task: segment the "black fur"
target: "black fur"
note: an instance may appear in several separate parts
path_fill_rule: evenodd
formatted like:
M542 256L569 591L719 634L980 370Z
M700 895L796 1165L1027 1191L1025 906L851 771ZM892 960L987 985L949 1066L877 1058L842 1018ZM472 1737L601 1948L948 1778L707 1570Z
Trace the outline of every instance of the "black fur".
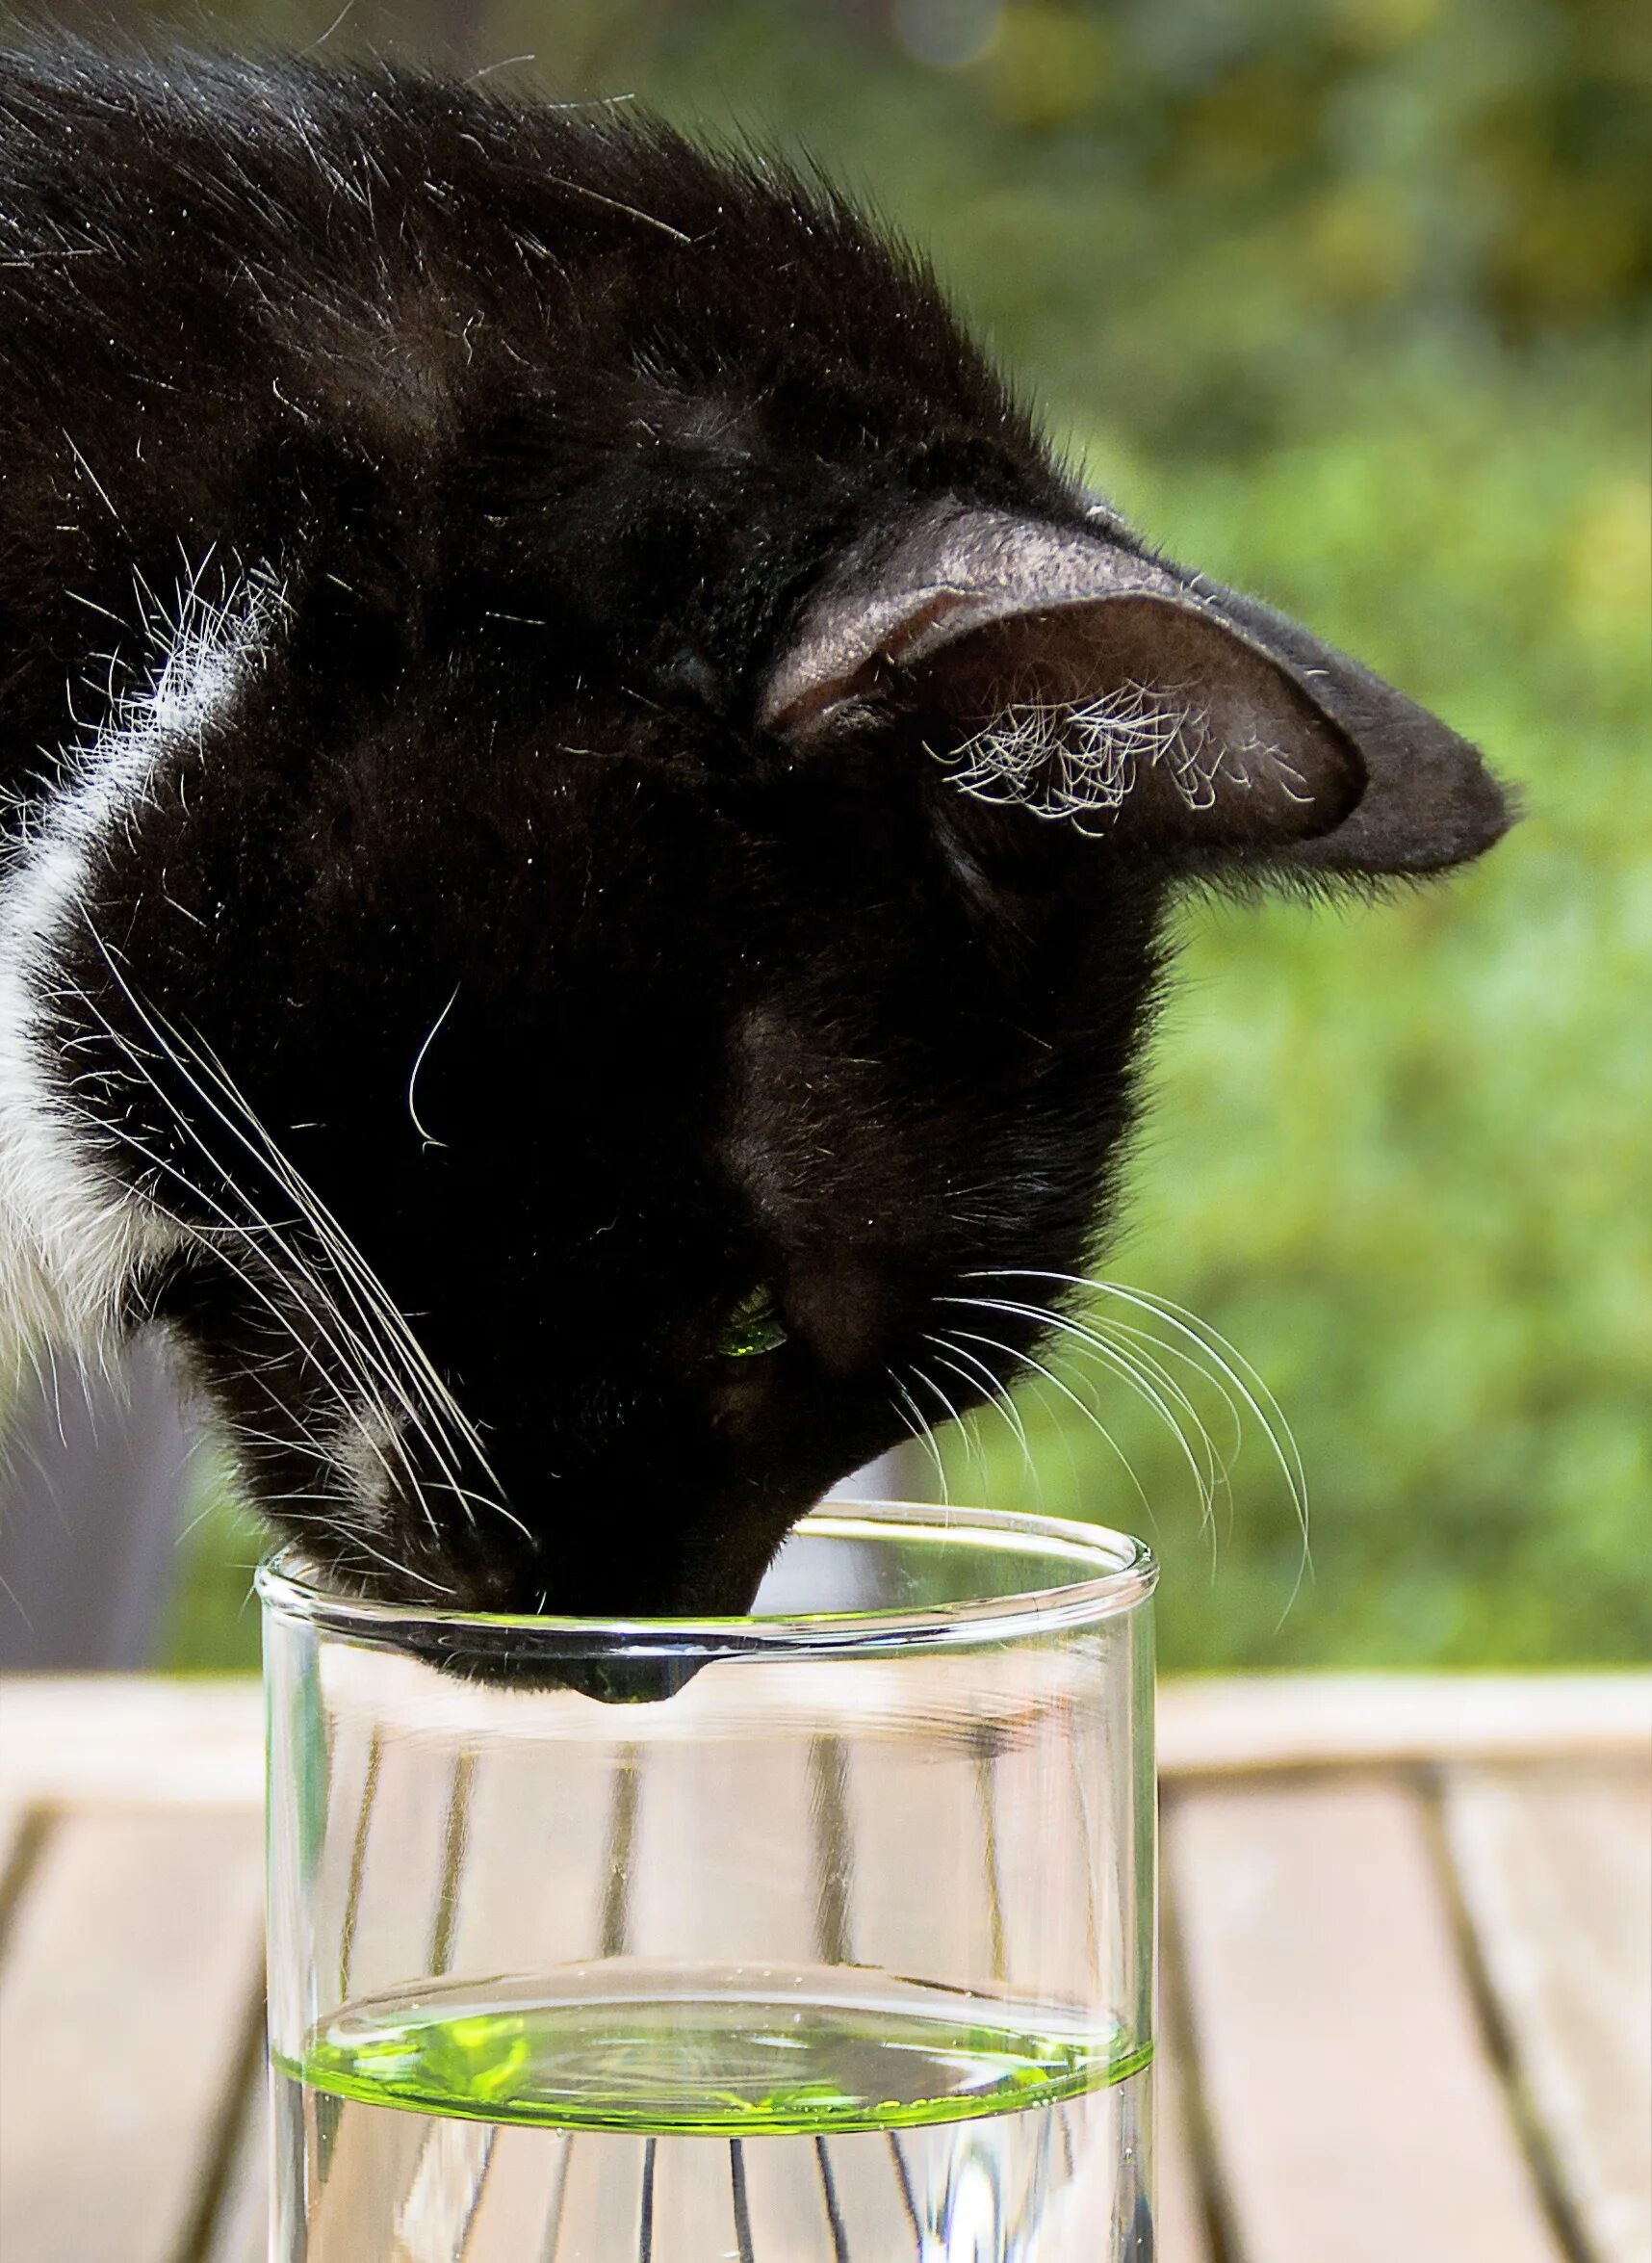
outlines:
M1170 889L1188 873L1420 871L1486 846L1505 817L1471 749L1302 633L1168 566L1077 491L927 278L826 187L752 157L713 158L632 115L534 106L407 73L197 60L120 67L63 53L0 62L0 763L28 830L72 772L71 751L154 682L156 612L265 605L250 680L161 764L146 804L101 847L56 1001L66 1099L104 1169L189 1228L186 1244L129 1285L128 1320L165 1320L237 1445L252 1494L343 1575L382 1592L581 1611L740 1609L787 1523L827 1483L897 1438L941 1301L979 1267L1080 1269L1108 1210ZM1191 706L1194 792L1147 761L1094 825L959 789L958 755L1005 708L1148 689L1154 715ZM365 1319L369 1293L228 1095L221 1072L374 1270L486 1449L397 1417L376 1459L348 1441L372 1389L395 1415L405 1356ZM769 1286L790 1340L755 1358L718 1352L731 1310Z

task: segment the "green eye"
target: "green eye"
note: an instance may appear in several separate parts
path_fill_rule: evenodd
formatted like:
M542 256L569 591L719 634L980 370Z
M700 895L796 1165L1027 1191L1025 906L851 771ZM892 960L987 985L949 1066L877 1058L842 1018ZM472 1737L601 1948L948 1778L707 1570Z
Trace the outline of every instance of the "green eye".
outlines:
M760 1286L741 1300L729 1314L716 1343L717 1354L726 1358L744 1358L772 1351L787 1341L787 1332L781 1322L771 1291Z

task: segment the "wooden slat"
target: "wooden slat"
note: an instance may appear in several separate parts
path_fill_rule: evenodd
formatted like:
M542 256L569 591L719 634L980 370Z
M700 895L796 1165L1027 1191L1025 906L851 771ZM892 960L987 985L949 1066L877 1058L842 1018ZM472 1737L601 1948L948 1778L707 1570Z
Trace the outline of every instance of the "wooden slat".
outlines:
M534 1747L504 1745L472 1761L461 1872L455 1881L454 1921L447 1963L452 1974L483 1978L503 1973L530 1973L603 1956L609 1912L609 1865L632 1829L622 1818L635 1807L636 1782L610 1754L591 1755L586 1765L573 1750L554 1756L555 1807L546 1806L547 1770ZM629 2173L636 2148L622 2141L502 2128L495 2137L463 2244L464 2263L531 2263L601 2252L614 2162Z
M261 1964L261 1839L255 1818L178 1813L103 1812L64 1817L48 1838L16 1913L0 1989L0 2253L13 2263L171 2263L197 2210L241 2061Z
M1002 1879L993 1836L994 1787L990 1768L973 1750L966 1735L938 1724L927 1742L918 1738L859 1743L845 1789L846 1830L855 1851L850 1933L854 1960L921 1981L991 1990L1004 1977L1006 1961Z
M203 2263L267 2263L270 2233L270 2108L267 2069L260 2062L247 2088L234 2140L227 2173L205 2248Z
M581 2182L593 2205L600 2192L595 2148L616 2142L565 2137L546 2131L426 2117L389 2109L350 2108L330 2160L321 2200L311 2216L306 2252L312 2263L378 2263L362 2251L361 2237L365 2225L387 2229L392 2242L387 2263L537 2263L554 2255L562 2263L584 2250L575 2239L565 2191L577 2161L588 2155ZM317 2100L305 2102L310 2159L320 2152L315 2134Z
M1173 1801L1167 1818L1168 1886L1174 1903L1228 2239L1241 2263L1555 2263L1559 2254L1476 2017L1420 1798L1399 1782L1378 1779L1258 1789L1191 1788Z
M258 1681L247 1676L169 1679L141 1675L0 1676L0 1797L52 1801L259 1807L263 1797L263 1711Z
M1485 1971L1569 2209L1597 2263L1645 2263L1652 2250L1652 1779L1640 1770L1504 1768L1448 1770L1443 1790L1448 1843Z
M571 2140L541 2131L501 2126L493 2135L486 2171L462 2253L463 2263L537 2263L549 2253L561 2179Z
M640 2140L614 2136L574 2137L569 2147L566 2175L555 2218L555 2235L544 2263L632 2263L635 2253L648 2254L642 2243L644 2146Z
M1495 1674L1310 1674L1174 1678L1160 1685L1157 1716L1159 1766L1163 1775L1344 1765L1609 1755L1643 1759L1652 1750L1652 1675L1639 1673L1499 1675Z
M843 2198L839 2187L854 2174L847 2143L799 2148L788 2146L779 2153L759 2139L743 2148L753 2256L757 2263L767 2263L770 2256L786 2258L786 2263L848 2263L847 2234L842 2220Z
M683 1960L707 1965L750 1964L809 1964L820 1954L816 1886L819 1875L812 1815L817 1778L812 1740L796 1736L726 1754L720 1747L658 1745L641 1755L625 1948L643 1960ZM683 1895L684 1878L695 1881L691 1900Z
M805 1966L855 1955L864 1882L856 1864L851 1785L835 1739L787 1726L773 1746L685 1746L663 1737L636 1754L634 1823L630 1847L632 1893L609 1916L614 1945L644 1959ZM660 2257L754 2257L764 2263L837 2263L838 2241L859 2240L848 2254L884 2255L892 2225L906 2223L894 2163L882 2138L836 2140L819 2149L755 2139L737 2146L713 2144L658 2153L651 2182L635 2143L581 2138L575 2142L557 2263L623 2263L614 2246L635 2219L636 2252ZM677 1884L686 1870L708 1886L686 1904Z
M1179 2050L1161 2045L1157 2064L1155 2106L1155 2205L1156 2255L1165 2263L1208 2263L1209 2251L1202 2212L1199 2202Z
M911 2175L905 2166L904 2149L912 2141L905 2134L894 2144L888 2134L865 2134L825 2141L823 2151L843 2249L852 2261L889 2257L889 2263L915 2263L923 2251L910 2214ZM832 2226L822 2208L815 2222L829 2242ZM753 2248L759 2263L767 2262L754 2236ZM825 2200L822 2189L816 2204Z
M563 1755L556 1771L558 1806L548 1811L531 1745L507 1743L482 1756L438 1755L403 1737L376 1743L370 1764L335 1774L337 1795L360 1809L358 1826L334 1834L354 1878L345 1994L373 1992L433 1974L482 1980L600 1955L606 1865L617 1778L609 1758L582 1770L575 1754ZM467 2263L522 2263L576 2239L582 2193L596 2205L596 2182L582 2170L591 2143L535 2131L435 2120L389 2110L348 2109L313 2198L310 2237L316 2263L354 2263L361 2210L394 2224L406 2263L463 2252ZM321 2157L309 2112L311 2177Z
M10 1906L18 1883L18 1868L24 1859L24 1843L34 1809L30 1803L24 1799L0 1792L0 1920Z
M1003 1978L1015 1989L1050 2003L1094 2004L1113 1984L1104 1966L1103 1944L1131 1930L1131 1919L1117 1907L1115 1870L1105 1852L1123 1819L1105 1805L1109 1772L1120 1756L1077 1740L1071 1707L1046 1713L1034 1733L981 1761L990 1801L992 1882L1004 1953ZM1126 2008L1109 2001L1104 2009L1117 2015Z
M678 2256L690 2263L704 2256L710 2263L738 2253L728 2146L706 2140L696 2146L656 2148L654 2176L649 2196L651 2244L647 2251L651 2263L667 2263ZM632 2256L621 2252L615 2263L632 2263ZM642 2253L641 2225L635 2253ZM608 2253L615 2246L610 2229Z
M371 1799L348 1890L347 1955L339 1991L346 1999L388 1991L406 1982L417 1983L443 1965L431 1956L439 1935L443 1883L449 1860L451 1808L455 1789L453 1761L400 1741L380 1750L372 1775ZM342 1856L351 1834L341 1831L337 1842Z
M476 2144L480 2125L456 2122L433 2123L427 2117L387 2109L361 2116L312 2089L303 2092L301 2102L307 2263L359 2263L359 2224L396 2224L406 2215L433 2128L452 2130L457 2147Z
M448 1963L452 1973L477 1977L541 1971L602 1954L607 1852L615 1805L617 1773L610 1755L556 1755L554 1771L539 1765L530 1748L485 1752L473 1762L468 1796L468 1823Z

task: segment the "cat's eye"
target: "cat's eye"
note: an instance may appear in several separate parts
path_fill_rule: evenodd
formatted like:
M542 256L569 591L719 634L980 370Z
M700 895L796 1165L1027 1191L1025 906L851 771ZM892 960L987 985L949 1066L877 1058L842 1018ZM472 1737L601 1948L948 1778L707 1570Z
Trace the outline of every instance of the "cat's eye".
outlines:
M736 1359L750 1357L773 1351L787 1341L787 1331L782 1323L772 1292L760 1286L739 1301L729 1314L716 1341L717 1356Z

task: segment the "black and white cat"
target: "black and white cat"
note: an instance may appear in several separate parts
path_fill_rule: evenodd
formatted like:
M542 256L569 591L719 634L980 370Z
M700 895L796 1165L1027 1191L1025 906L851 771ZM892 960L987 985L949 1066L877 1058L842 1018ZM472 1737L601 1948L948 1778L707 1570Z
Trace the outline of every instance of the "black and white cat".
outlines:
M1416 875L1479 854L1505 830L1506 802L1469 745L1286 620L1165 559L1076 487L912 257L891 248L829 187L752 158L711 158L658 126L387 71L203 60L118 65L58 50L0 62L0 761L9 812L0 914L0 1322L13 1362L48 1340L85 1352L159 1320L236 1448L250 1495L342 1579L384 1596L582 1611L740 1609L798 1511L916 1418L927 1338L951 1336L954 1404L998 1388L1039 1335L1033 1318L968 1319L993 1273L1077 1274L1105 1224L1173 891L1186 882Z

